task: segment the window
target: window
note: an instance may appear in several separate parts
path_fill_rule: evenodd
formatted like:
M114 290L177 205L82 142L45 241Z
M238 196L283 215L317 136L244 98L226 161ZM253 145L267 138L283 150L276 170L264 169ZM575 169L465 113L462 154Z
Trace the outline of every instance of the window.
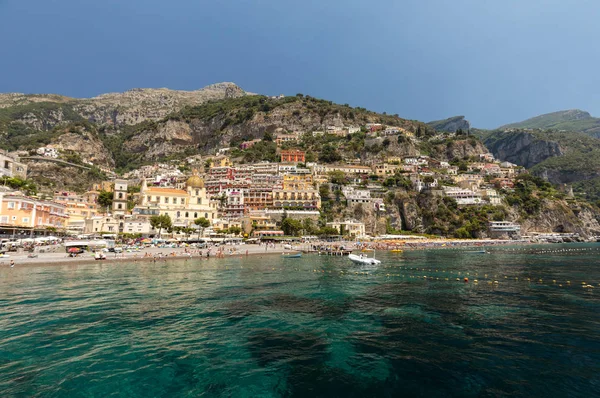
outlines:
M123 199L123 193L119 193L118 196L119 199Z
M197 204L202 204L202 202L201 198L197 198Z
M29 218L27 217L23 217L22 220L23 223L29 223Z
M189 218L189 214L187 211L185 214L185 218Z
M181 204L185 204L185 198L181 198Z
M204 217L207 219L208 219L209 215L208 217L208 212L207 214L206 212Z
M199 191L197 188L195 191L195 195L198 196L199 196Z
M178 219L179 217L180 219L180 213L178 210L176 214Z
M8 216L0 216L0 224L4 224L8 223Z
M122 209L122 205L120 202L118 205L118 209Z
M169 203L169 198L167 197L164 198L164 203L168 203L167 204Z
M14 209L15 207L15 202L8 202L7 205L8 209Z
M198 218L196 211L194 214L194 219Z
M17 216L13 216L10 218L14 221L18 220L17 219Z

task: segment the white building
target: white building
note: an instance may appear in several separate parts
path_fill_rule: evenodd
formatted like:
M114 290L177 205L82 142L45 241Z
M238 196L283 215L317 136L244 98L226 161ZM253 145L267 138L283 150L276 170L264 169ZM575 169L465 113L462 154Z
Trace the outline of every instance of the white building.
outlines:
M18 158L14 157L10 155L4 151L0 151L0 176L17 177L24 179L26 179L27 173L27 165L18 161Z
M124 220L123 225L123 232L131 234L139 234L146 235L155 234L156 232L152 227L148 219L144 218L132 218Z
M325 225L339 230L341 235L347 235L351 236L355 238L362 238L366 235L365 228L365 224L356 220L344 220L346 221L329 222Z
M482 198L480 193L474 192L470 190L453 187L445 187L444 192L445 196L450 197L455 199L458 205L476 205L482 203Z
M493 205L500 205L502 202L502 198L498 193L496 189L492 189L488 188L487 189L483 189L479 191L481 194L484 200L488 202Z
M118 216L122 216L126 214L128 210L128 198L127 200L128 192L128 181L121 179L116 179L114 185L113 204L112 206L113 214Z
M356 189L350 186L345 186L342 188L342 192L345 198L348 205L352 204L365 203L369 203L372 201L371 194L369 190L364 190Z

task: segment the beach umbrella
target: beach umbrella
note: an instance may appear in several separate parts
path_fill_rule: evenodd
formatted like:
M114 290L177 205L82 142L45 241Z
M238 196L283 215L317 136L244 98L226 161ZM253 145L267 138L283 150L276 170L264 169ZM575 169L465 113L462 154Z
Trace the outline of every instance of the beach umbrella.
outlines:
M70 253L76 253L80 251L80 249L76 247L71 247L73 248L69 248L68 251Z

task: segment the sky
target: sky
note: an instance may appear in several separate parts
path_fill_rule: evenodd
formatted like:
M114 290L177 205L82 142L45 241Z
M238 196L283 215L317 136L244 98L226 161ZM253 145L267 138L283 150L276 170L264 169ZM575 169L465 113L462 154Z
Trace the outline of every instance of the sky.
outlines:
M269 95L301 93L412 119L430 121L464 114L474 127L492 128L548 112L578 108L600 117L600 23L600 1L594 0L295 0L0 0L0 92L53 93L81 98L142 87L164 87L189 91L228 80L251 92Z

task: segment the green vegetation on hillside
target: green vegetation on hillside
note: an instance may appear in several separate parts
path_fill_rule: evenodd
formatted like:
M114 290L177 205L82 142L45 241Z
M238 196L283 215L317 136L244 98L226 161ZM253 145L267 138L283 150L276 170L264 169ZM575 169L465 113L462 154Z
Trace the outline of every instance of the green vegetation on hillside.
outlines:
M72 105L67 103L41 102L28 104L5 108L0 108L0 148L9 150L26 149L33 149L50 143L54 139L64 133L58 126L61 124L67 124L71 122L80 122L85 120L74 111ZM40 129L33 128L32 123L39 123ZM25 123L20 120L31 120L30 124Z
M499 129L519 128L522 129L548 129L569 131L585 133L594 136L600 136L600 118L594 118L587 112L579 110L568 110L550 113L534 117L521 122L509 124L501 127Z

